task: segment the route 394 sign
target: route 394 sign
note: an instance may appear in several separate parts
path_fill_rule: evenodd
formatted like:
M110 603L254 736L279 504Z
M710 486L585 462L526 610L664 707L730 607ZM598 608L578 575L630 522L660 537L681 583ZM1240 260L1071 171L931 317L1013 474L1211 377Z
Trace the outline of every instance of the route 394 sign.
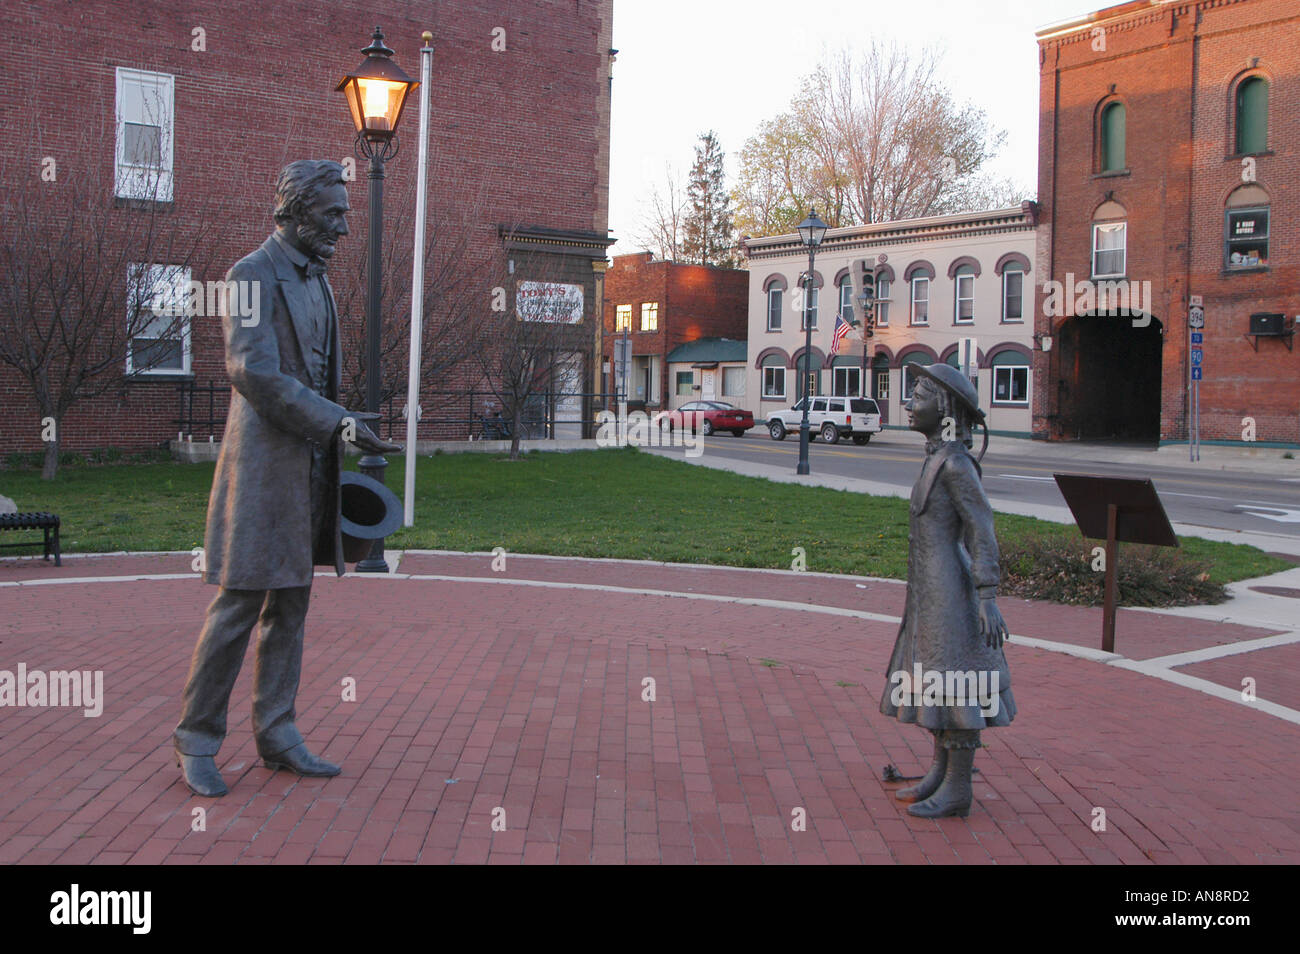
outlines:
M1197 329L1203 328L1205 323L1205 316L1203 307L1194 305L1189 308L1189 316L1188 320L1190 328Z

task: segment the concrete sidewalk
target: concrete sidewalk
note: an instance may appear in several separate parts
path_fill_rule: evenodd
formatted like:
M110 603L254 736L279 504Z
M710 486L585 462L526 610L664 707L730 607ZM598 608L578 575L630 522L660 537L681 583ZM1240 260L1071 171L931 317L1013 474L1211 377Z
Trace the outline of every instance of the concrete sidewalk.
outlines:
M497 573L492 554L394 553L395 574L318 578L312 592L298 720L314 749L345 767L337 779L301 779L260 766L249 731L251 661L232 696L230 735L218 761L232 792L218 800L194 798L181 784L169 748L188 662L211 588L198 581L186 553L82 558L58 571L36 560L0 561L0 669L97 670L104 674L103 714L96 719L73 707L9 707L0 739L0 862L47 863L857 863L1295 863L1300 860L1300 808L1293 795L1300 722L1300 635L1167 614L1120 610L1116 656L1097 651L1100 611L1009 599L1001 601L1014 635L1007 649L1019 713L1011 727L985 732L970 818L926 821L909 817L882 776L888 765L915 776L928 761L928 736L877 711L905 587L900 582L819 574L516 555ZM1257 680L1258 700L1242 699L1241 678Z
M1182 469L1194 472L1229 470L1300 479L1300 448L1266 447L1244 443L1231 445L1201 444L1200 461L1189 461L1189 447L1185 444L1168 444L1159 447L1118 442L1087 442L1041 441L995 435L990 438L989 452L1032 455L1042 460L1081 464L1091 462ZM872 439L872 443L922 445L924 436L908 429L888 429ZM1284 458L1290 452L1295 459Z

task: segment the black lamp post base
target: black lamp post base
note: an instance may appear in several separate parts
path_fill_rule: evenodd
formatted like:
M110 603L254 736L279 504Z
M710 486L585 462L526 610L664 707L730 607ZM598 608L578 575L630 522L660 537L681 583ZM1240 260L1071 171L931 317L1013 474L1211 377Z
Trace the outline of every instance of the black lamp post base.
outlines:
M356 573L389 573L390 569L384 557L385 547L385 538L380 538L374 542L370 554L356 564ZM358 470L365 475L373 478L382 484L385 483L385 474L388 463L385 457L378 455L365 455L358 463Z

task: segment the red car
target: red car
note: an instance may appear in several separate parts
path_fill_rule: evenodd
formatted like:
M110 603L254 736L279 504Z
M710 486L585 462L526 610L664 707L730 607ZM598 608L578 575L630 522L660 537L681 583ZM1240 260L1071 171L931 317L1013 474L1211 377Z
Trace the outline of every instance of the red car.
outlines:
M693 432L697 429L707 436L719 430L730 431L735 437L743 437L746 431L756 425L751 411L736 408L728 403L713 401L698 401L688 403L672 411L668 416L670 429L683 428Z

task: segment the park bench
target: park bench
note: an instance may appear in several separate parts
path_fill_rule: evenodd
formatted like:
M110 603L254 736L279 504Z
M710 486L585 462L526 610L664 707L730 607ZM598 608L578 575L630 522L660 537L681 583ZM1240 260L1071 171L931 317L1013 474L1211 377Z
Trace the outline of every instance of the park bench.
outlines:
M56 566L61 566L61 552L59 536L60 518L56 515L45 512L34 512L30 513L20 513L0 514L0 530L44 530L44 557L47 561L53 551ZM27 542L0 544L1 548L14 548L36 546L34 542Z

